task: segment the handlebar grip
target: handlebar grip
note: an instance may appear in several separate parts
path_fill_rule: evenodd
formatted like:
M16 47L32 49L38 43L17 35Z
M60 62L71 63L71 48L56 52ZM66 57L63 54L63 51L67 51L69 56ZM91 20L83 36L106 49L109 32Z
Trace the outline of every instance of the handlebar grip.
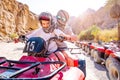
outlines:
M27 37L24 35L20 35L19 37L19 41L23 42L26 41L27 41Z

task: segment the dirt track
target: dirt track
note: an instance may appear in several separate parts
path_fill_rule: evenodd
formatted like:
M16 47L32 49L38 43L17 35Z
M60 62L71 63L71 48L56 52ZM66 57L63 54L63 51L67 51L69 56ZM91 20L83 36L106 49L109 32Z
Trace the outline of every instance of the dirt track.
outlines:
M13 43L10 43L0 42L0 56L5 57L8 59L17 60L23 55L22 51L24 46L24 43L16 43L16 44L12 42ZM25 55L26 55L26 54L25 53Z
M86 58L86 62L87 70L86 68L87 74L86 80L109 80L108 75L107 77L108 74L104 65L98 64L93 61L93 59L88 56Z
M86 69L87 75L86 80L109 80L109 78L107 76L106 68L102 65L94 63L92 58L88 57L90 56L85 56L86 62ZM13 43L8 43L0 42L0 57L4 57L3 56L7 58L8 59L17 60L23 55L27 55L24 53L22 53L23 47L24 47L24 43L16 43L16 44L12 42ZM83 53L85 52L81 50L81 53Z

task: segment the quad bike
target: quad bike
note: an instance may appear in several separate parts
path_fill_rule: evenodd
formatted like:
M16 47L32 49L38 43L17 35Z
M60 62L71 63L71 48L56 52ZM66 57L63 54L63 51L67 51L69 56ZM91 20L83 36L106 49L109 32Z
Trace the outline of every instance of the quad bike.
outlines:
M0 57L0 79L5 80L37 80L83 80L85 79L85 75L84 75L83 71L81 71L78 67L74 66L73 67L69 66L66 65L65 59L63 55L58 53L57 54L53 53L49 54L45 54L47 53L47 51L45 47L44 48L45 42L42 38L38 37L32 37L34 38L26 39L25 44L26 44L24 49L23 52L27 52L28 54L27 56L23 56L17 61L13 60L9 60L3 57ZM59 38L54 37L49 40L54 40Z

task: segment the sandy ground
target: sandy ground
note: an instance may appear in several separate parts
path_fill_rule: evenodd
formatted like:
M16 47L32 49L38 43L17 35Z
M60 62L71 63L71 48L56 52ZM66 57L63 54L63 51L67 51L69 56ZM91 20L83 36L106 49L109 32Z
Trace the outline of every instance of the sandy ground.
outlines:
M26 55L26 53L22 53L22 51L24 47L24 43L19 43L9 42L11 43L0 42L0 57L6 57L7 59L18 60L22 55Z

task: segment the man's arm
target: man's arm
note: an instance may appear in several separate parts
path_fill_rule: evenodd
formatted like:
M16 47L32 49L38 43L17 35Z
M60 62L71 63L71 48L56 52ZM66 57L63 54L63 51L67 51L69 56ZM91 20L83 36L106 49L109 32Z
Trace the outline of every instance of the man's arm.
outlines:
M54 31L57 36L61 36L65 37L66 40L73 42L77 40L77 37L73 35L68 35L61 31L62 30L56 29L54 30L56 31Z

